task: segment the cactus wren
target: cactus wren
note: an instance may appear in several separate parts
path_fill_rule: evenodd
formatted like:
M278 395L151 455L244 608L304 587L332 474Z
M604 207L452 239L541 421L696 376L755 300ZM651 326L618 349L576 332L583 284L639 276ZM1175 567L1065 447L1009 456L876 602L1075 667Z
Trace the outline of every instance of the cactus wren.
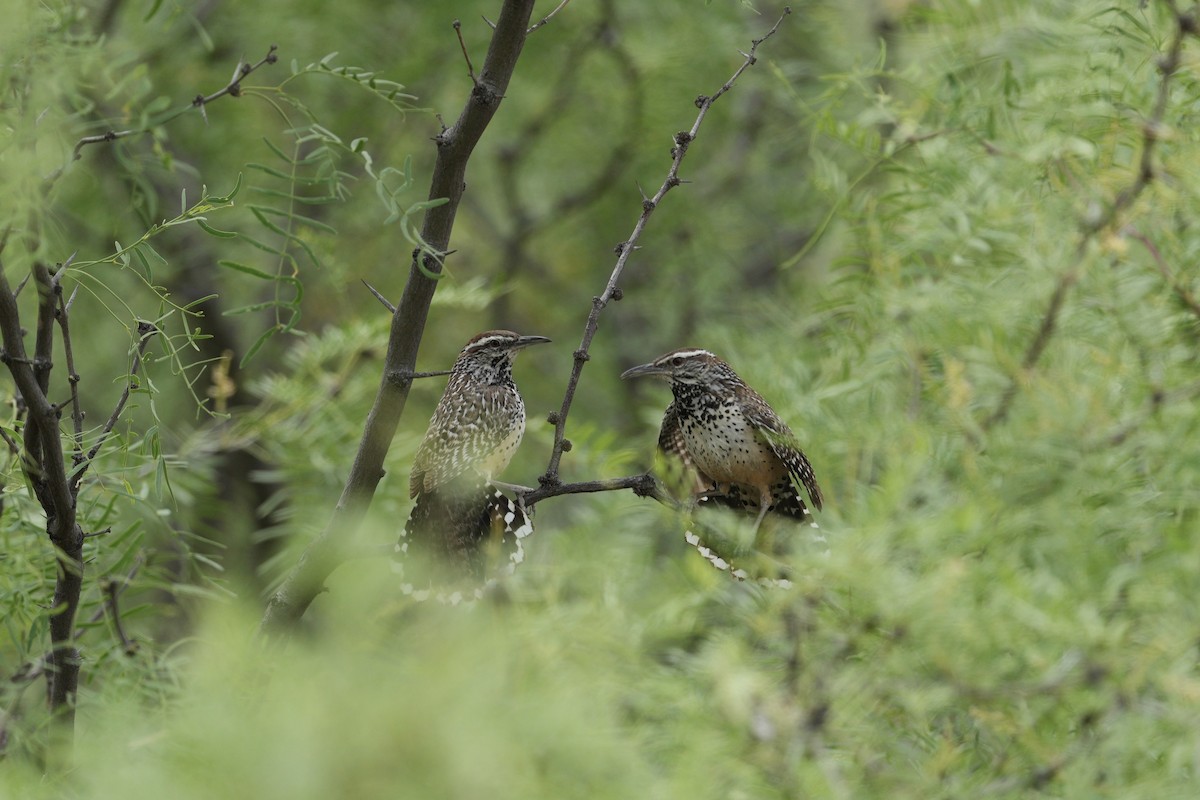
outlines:
M657 443L660 451L679 460L694 479L696 498L717 500L733 507L758 510L755 531L769 511L802 521L809 514L796 483L804 485L814 507L820 511L823 499L810 462L798 446L791 430L756 391L747 385L726 362L704 349L680 349L666 354L652 362L625 371L621 377L655 376L669 381L675 400L667 407Z
M450 378L416 454L410 477L409 494L416 501L396 549L397 560L417 551L448 569L455 578L467 576L481 583L488 577L489 545L498 544L507 554L510 568L524 558L519 539L533 530L521 504L505 496L493 479L508 465L522 438L525 427L525 407L511 374L515 353L528 346L551 341L543 336L522 336L504 329L479 333L466 344L452 367ZM404 591L416 594L408 583Z

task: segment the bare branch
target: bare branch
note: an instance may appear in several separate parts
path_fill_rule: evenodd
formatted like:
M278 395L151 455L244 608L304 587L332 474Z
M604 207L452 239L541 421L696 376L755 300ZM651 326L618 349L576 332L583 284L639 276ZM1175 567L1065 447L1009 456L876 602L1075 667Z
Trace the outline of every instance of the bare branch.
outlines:
M50 375L53 365L53 330L57 305L53 289L53 278L44 262L38 261L34 263L33 274L36 287L38 291L38 308L33 363L33 369L42 393L48 392Z
M560 483L559 468L562 455L568 444L565 435L566 423L584 364L590 359L589 348L598 327L600 314L610 301L619 300L621 295L618 283L632 252L637 249L637 244L651 215L668 192L682 183L678 175L681 164L711 107L721 96L730 91L741 74L755 63L757 48L774 34L791 9L787 7L781 16L764 36L753 41L751 49L733 75L711 96L700 96L695 100L699 111L690 129L674 134L675 147L671 150L672 162L666 177L654 196L642 201L642 212L629 238L616 246L618 259L602 295L593 298L580 346L575 352L573 365L560 409L554 416L555 434L553 449L546 471L538 480L544 486L555 486Z
M77 141L73 150L73 160L77 160L81 157L83 148L88 145L111 142L116 140L122 138L145 132L145 129L128 129L121 131L115 131L109 130L104 133L82 137Z

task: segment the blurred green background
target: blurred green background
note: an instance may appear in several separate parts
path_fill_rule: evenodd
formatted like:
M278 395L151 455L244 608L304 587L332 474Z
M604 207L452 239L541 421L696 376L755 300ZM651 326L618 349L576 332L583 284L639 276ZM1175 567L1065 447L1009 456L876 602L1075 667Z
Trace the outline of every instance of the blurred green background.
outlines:
M3 253L14 284L37 257L57 263L78 252L66 284L81 287L71 317L88 420L105 420L122 388L136 318L159 321L143 387L80 498L88 539L75 770L47 778L38 762L48 730L41 683L20 677L44 652L55 562L16 458L6 461L0 575L3 752L0 797L178 797L1194 797L1200 763L1198 432L1200 269L1197 36L1182 35L1179 68L1165 83L1159 66L1195 5L1165 1L798 2L734 89L714 106L622 279L624 299L605 310L569 421L564 480L633 475L649 467L666 387L617 380L620 371L678 346L703 346L725 357L794 428L826 491L825 550L792 536L790 590L733 583L688 548L672 511L627 493L555 498L540 504L526 562L498 598L467 611L410 605L381 557L408 511L407 468L444 383L416 382L368 522L291 641L266 647L254 635L265 596L330 517L378 383L390 318L360 281L397 300L406 277L438 130L455 119L471 87L452 21L478 69L500 2L12 3L5 5L0 202L3 224L40 229ZM516 376L530 413L526 439L503 479L531 485L549 460L552 426L586 317L642 207L667 174L673 133L691 127L697 94L714 94L783 11L779 3L574 0L528 40L501 108L476 152L417 369L445 369L474 332L500 326L555 339L517 359ZM203 215L217 235L188 220L160 230L124 262L112 254L199 201L238 189L232 205ZM162 118L226 84L239 60L258 61L274 43L280 59L247 77L242 96ZM127 655L100 600L103 579L121 581L121 624L140 646ZM71 153L80 136L145 126L147 133ZM1154 180L1137 183L1148 140Z

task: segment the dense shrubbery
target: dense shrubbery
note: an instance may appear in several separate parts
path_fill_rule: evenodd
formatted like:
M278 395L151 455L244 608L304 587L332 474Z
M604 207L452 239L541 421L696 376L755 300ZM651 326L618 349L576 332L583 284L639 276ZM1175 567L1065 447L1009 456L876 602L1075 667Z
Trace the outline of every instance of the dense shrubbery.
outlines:
M55 568L40 510L10 454L0 524L4 691L2 794L17 796L807 797L1185 796L1196 783L1197 655L1200 500L1198 142L1195 5L1103 2L863 3L798 6L693 144L680 189L661 205L623 282L625 299L606 310L572 415L565 478L629 475L648 465L666 390L618 383L621 369L683 344L724 354L797 430L827 490L826 549L794 539L795 586L774 591L731 582L688 549L672 511L626 493L555 498L540 505L529 559L498 600L467 611L410 605L397 591L384 558L355 558L337 570L292 640L269 648L253 639L264 595L330 515L377 383L388 318L359 280L394 298L402 286L439 114L454 116L470 86L448 15L461 17L467 49L481 60L494 2L440 11L279 3L138 9L111 3L112 19L70 4L15 11L4 34L3 224L15 228L3 261L13 285L37 258L54 264L80 252L64 282L82 287L71 316L89 424L106 419L128 373L131 322L154 318L161 329L131 409L80 496L87 539L75 769L65 776L41 776L48 727L41 682L22 679L45 651ZM693 119L692 97L719 87L778 10L612 1L570 5L530 39L500 112L472 161L468 189L422 351L423 369L443 368L471 333L499 324L556 339L517 363L531 426L506 479L530 484L549 458L552 430L541 420L559 401L585 316L648 192L666 174L670 137ZM390 545L406 509L407 464L442 385L417 383L365 531L344 546L353 555ZM138 127L224 84L240 54L255 62L273 41L281 54L232 97L69 159L78 136ZM240 186L231 206L204 213L211 233L184 219L124 256L111 254L197 203L206 185L213 197ZM139 644L129 653L113 624L108 579L119 581L121 630ZM16 409L2 423L20 441ZM46 176L68 164L45 197Z

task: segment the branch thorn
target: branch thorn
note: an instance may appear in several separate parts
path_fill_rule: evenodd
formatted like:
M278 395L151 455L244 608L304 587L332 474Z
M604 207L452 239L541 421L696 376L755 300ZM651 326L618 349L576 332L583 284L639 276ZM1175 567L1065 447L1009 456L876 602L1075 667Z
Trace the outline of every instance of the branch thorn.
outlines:
M377 290L369 283L365 279L361 279L361 281L364 285L374 296L390 313L395 314L397 308L391 303Z

